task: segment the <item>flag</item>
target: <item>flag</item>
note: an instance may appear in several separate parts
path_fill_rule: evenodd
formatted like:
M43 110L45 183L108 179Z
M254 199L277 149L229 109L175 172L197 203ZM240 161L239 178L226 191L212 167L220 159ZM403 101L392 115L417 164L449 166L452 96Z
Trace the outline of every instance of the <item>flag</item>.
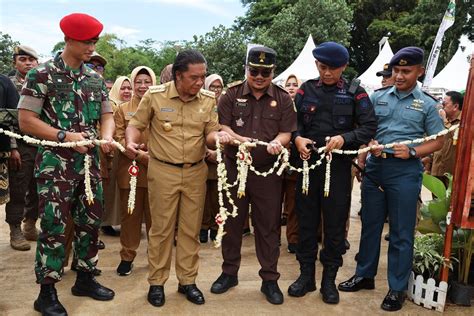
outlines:
M456 8L455 0L450 0L448 7L445 13L441 23L436 37L432 47L426 67L426 71L425 78L423 84L423 88L428 88L431 84L437 64L440 52L445 31L451 27L454 23L455 17L455 6Z

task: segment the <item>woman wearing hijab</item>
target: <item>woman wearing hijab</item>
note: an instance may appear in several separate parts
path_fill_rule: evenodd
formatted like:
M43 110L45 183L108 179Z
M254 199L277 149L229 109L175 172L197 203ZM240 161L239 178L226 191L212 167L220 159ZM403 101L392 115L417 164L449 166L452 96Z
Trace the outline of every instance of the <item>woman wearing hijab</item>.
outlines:
M132 86L131 82L129 78L125 76L119 76L114 83L109 93L109 99L116 108L122 103L130 101L132 96Z
M296 173L287 170L284 175L283 188L283 210L282 223L286 222L286 235L288 243L287 251L290 253L295 253L298 240L298 228L295 210L295 199L296 177ZM284 88L290 95L293 100L300 85L301 85L301 81L294 74L290 74L284 83Z
M218 226L215 222L215 217L219 210L217 183L217 156L216 151L206 148L206 157L205 157L208 168L207 188L202 223L200 233L200 242L205 244L208 240L210 234L210 240L215 240L217 233ZM209 90L215 93L216 97L216 101L218 101L224 86L221 76L214 74L210 74L205 80L204 86L206 90Z
M105 234L111 236L119 236L112 226L119 225L121 220L120 210L119 208L120 202L119 191L116 180L118 156L118 149L106 155L101 153L101 175L103 180L104 200L104 210L103 223L100 230ZM114 113L120 104L130 101L132 94L131 82L129 78L125 76L119 76L114 83L109 94L109 99Z
M149 155L146 147L148 139L148 129L142 135L140 143L145 145L145 147L140 151L135 160L139 169L137 180L135 202L135 207L131 215L128 210L128 202L130 191L130 177L128 169L132 164L132 160L122 153L119 154L119 158L117 174L117 182L120 189L120 199L121 227L120 240L122 248L120 252L121 261L117 268L117 273L121 276L125 276L131 273L133 265L133 261L136 256L136 250L140 243L143 218L145 219L147 238L151 222L150 211L148 199L147 178L147 170ZM125 147L125 131L130 120L136 111L142 97L147 91L149 87L156 84L156 79L155 74L151 68L144 66L139 66L132 70L131 78L133 93L131 100L120 105L114 115L116 130L115 139Z

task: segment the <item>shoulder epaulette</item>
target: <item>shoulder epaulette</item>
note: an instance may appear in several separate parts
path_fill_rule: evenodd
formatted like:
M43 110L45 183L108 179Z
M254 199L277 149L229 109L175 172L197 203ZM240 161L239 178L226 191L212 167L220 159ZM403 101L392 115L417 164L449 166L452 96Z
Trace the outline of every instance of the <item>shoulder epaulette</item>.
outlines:
M149 89L150 93L157 93L166 91L166 86L164 84L160 84L162 85L150 86Z
M243 83L245 81L239 80L238 81L234 81L234 82L228 84L227 87L229 88L233 88L231 87L237 86Z
M436 97L429 93L423 90L421 91L426 95L431 98L438 103L440 102L439 99L436 98Z
M357 90L360 85L361 81L360 79L354 78L350 83L350 85L348 91L351 94L355 94Z
M203 95L213 98L215 98L215 93L211 91L203 89L202 90L201 88L200 93Z

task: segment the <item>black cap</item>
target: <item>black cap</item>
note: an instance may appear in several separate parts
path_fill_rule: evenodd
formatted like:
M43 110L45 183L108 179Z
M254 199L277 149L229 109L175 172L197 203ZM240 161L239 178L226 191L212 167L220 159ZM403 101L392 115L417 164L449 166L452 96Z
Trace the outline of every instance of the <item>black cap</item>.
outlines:
M406 66L419 65L423 63L424 53L424 52L421 48L417 47L407 47L400 49L392 58L390 62L391 67L392 66Z
M248 65L254 67L272 68L275 66L276 62L276 53L273 49L266 47L261 46L263 47L255 47L250 50L248 54Z
M387 76L391 76L392 74L392 68L389 63L385 64L382 71L378 71L375 75L379 77L382 76L386 77Z

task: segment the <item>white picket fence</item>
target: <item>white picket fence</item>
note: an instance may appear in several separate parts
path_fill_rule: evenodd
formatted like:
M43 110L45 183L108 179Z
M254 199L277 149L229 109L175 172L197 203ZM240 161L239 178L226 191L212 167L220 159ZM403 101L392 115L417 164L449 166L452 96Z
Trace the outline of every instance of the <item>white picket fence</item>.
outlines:
M435 309L443 313L445 305L448 286L447 282L441 282L437 288L435 279L429 278L426 283L422 275L418 275L416 277L412 271L409 279L407 295L409 299L413 301L415 304L420 305L428 309Z

